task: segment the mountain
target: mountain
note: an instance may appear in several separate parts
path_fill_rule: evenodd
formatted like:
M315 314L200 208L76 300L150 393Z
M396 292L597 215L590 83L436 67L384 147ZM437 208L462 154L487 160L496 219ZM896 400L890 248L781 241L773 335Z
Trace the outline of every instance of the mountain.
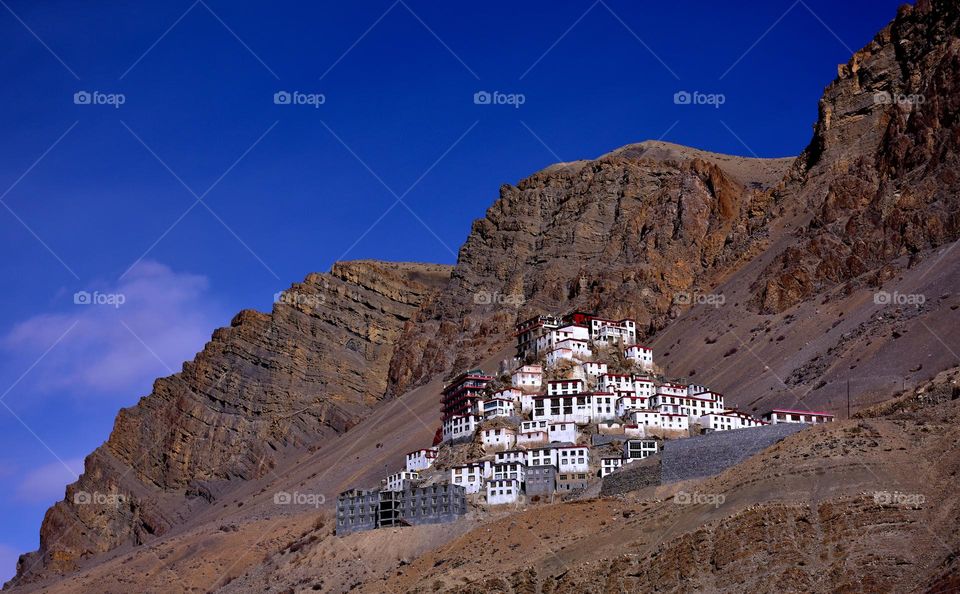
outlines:
M956 372L960 315L957 145L960 140L960 9L954 1L918 0L851 58L824 92L812 141L798 158L748 160L654 141L630 145L594 159L554 165L514 185L504 185L485 217L475 222L454 267L347 261L292 287L269 314L243 311L180 373L157 381L151 394L119 414L111 439L87 458L84 474L43 519L40 550L22 557L10 589L117 591L134 582L142 589L261 590L578 591L629 588L731 592L740 590L947 591L956 581L957 500L949 488L956 477ZM634 317L667 372L709 384L746 411L773 405L823 407L846 417L847 406L868 416L796 435L727 472L686 488L728 493L731 506L683 510L664 501L670 490L534 508L508 517L473 518L455 525L329 539L329 520L315 509L277 509L272 496L280 490L326 494L372 481L402 464L402 453L428 444L437 425L438 389L452 373L478 364L490 369L512 353L512 324L531 314L575 309ZM865 491L926 492L922 511L870 504ZM122 504L111 508L75 503L78 492L122 494ZM486 583L471 562L497 567L500 581ZM870 408L903 393L897 409ZM925 394L947 394L928 407Z

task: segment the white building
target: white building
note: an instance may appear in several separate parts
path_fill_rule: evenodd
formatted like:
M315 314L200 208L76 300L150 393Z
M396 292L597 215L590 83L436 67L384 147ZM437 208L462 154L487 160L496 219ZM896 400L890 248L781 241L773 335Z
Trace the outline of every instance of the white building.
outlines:
M628 420L633 424L643 427L661 428L663 424L661 414L659 410L651 409L640 409L638 410L630 410L627 414Z
M574 354L572 350L568 348L555 348L548 351L545 356L545 362L548 367L554 367L562 360L574 360Z
M525 392L521 394L519 399L520 405L520 409L522 413L532 413L533 409L533 400L536 395L537 394Z
M617 421L609 420L598 422L598 434L619 434L623 432L623 424Z
M531 449L526 452L527 457L526 461L527 467L536 466L542 466L551 465L556 466L557 462L557 455L555 447L545 447L541 448Z
M481 430L481 441L484 446L488 448L509 448L515 445L517 437L516 430L505 427L499 427L497 428L490 428Z
M635 344L637 338L635 321L628 319L616 321L595 317L591 317L589 321L590 325L590 338L595 342L601 344L615 344L628 345Z
M646 427L641 425L635 424L628 424L623 426L623 432L626 436L631 437L635 437L639 438L646 437Z
M567 442L576 443L579 433L576 424L572 422L564 423L550 423L548 426L548 438L550 442Z
M596 378L608 372L608 366L606 363L594 362L583 362L582 367L586 375L592 378Z
M480 492L485 478L490 476L491 468L489 461L485 463L472 463L450 467L450 483L464 487L468 494Z
M515 415L515 405L513 400L498 398L492 398L487 400L483 401L483 410L484 418L489 419L501 417L509 417Z
M524 450L508 450L504 451L498 452L494 455L494 464L517 463L526 463L528 452Z
M633 378L629 375L607 373L600 376L597 385L598 389L602 391L612 392L625 391L632 391L634 386Z
M603 457L601 460L601 477L604 477L621 467L623 463L623 459L620 457Z
M689 416L685 413L678 414L670 413L661 413L661 427L666 430L685 431L689 431Z
M589 448L585 446L560 446L555 448L556 462L558 473L571 472L589 472Z
M408 483L419 478L419 474L416 472L408 471L404 470L390 475L382 481L382 488L386 491L401 491L406 487Z
M502 389L495 392L491 395L491 398L508 400L515 403L519 402L522 392L520 389L510 387Z
M649 408L649 398L635 395L631 392L625 392L616 399L616 414L620 417L626 417L629 411L634 410L643 410Z
M659 444L656 440L648 439L632 439L625 442L623 448L623 458L627 461L638 459L642 459L659 452Z
M471 414L465 415L453 415L442 422L442 437L444 442L449 442L464 438L470 438L475 434L480 422L480 417Z
M523 484L525 478L525 470L526 466L524 462L506 462L493 465L493 476L492 480L515 480Z
M540 431L547 431L549 423L547 420L533 420L529 421L522 421L520 425L520 433L528 433Z
M537 353L548 351L556 347L559 342L569 339L584 341L590 341L590 332L587 327L578 325L567 325L558 328L546 331L543 335L536 339L535 348Z
M486 489L486 500L488 505L496 505L516 503L520 501L521 489L520 482L516 480L511 480L492 480L487 482Z
M746 428L766 425L767 423L749 415L732 410L729 410L718 413L711 413L700 417L698 422L704 430L713 431L719 431Z
M547 444L550 441L549 436L547 431L538 430L532 432L522 433L517 436L516 444L519 446L529 447L530 446Z
M438 447L432 447L430 448L424 448L406 454L406 470L414 472L424 470L432 466L438 454Z
M800 423L817 424L834 421L834 415L826 412L805 411L786 409L774 409L762 415L761 419L771 424L788 423Z
M635 344L628 347L624 350L624 356L628 359L636 363L641 369L648 370L652 369L653 363L653 352L651 348L641 345Z
M554 348L557 349L569 349L572 353L575 359L581 360L592 356L592 352L587 341L574 339L570 338L557 342Z
M603 420L613 419L617 417L616 408L617 397L614 393L606 392L595 392L590 395L591 413L590 422L597 422Z
M511 382L513 387L523 390L536 391L542 387L543 370L541 365L525 365L515 370L511 375Z
M560 380L552 380L547 382L547 395L551 396L558 395L578 394L584 391L585 387L584 381L580 379L562 379Z
M634 394L640 397L651 398L655 395L655 384L653 380L645 377L635 376L633 380L633 390Z

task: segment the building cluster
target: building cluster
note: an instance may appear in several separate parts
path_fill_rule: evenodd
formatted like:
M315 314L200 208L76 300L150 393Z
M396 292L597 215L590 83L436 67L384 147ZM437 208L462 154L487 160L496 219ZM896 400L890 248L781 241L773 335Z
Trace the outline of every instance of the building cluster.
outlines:
M652 349L638 343L635 320L612 320L576 311L564 316L540 315L516 325L517 355L498 377L477 369L460 373L441 392L441 428L433 445L407 454L404 469L385 478L377 491L347 491L338 497L337 534L386 526L448 521L466 513L467 500L492 506L583 490L595 476L603 477L626 464L660 452L661 440L688 437L696 425L702 432L734 430L778 423L820 423L834 420L830 413L774 409L758 419L725 405L724 396L701 385L667 380L655 367ZM479 458L448 465L439 471L435 466L442 447L477 441L486 453ZM423 487L425 471L443 484ZM622 447L612 451L614 441Z

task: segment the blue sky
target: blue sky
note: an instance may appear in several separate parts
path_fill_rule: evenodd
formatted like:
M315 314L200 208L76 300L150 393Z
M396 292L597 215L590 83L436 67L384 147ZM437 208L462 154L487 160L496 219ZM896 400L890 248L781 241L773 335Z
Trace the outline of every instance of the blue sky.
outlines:
M0 326L0 580L12 576L16 553L36 549L42 514L81 469L83 457L108 437L117 410L149 392L153 378L178 370L239 308L270 309L273 293L339 259L372 258L452 263L473 219L481 217L503 183L513 183L552 162L594 157L628 143L657 138L719 152L770 157L796 155L809 141L819 95L843 63L893 17L898 3L884 0L781 0L759 3L597 1L433 3L418 0L322 3L262 2L38 2L3 0L0 17L3 86L0 90L0 249L9 256L0 263L6 283ZM682 91L723 97L722 106L675 104L674 95ZM522 105L474 103L479 91L522 97ZM301 104L275 104L277 92L296 93ZM100 303L74 304L79 290Z

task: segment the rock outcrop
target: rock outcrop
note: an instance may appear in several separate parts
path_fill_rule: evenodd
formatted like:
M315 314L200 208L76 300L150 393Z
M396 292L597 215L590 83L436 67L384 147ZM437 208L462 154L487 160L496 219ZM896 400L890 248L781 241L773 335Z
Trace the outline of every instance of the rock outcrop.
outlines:
M209 504L234 483L268 474L285 451L310 445L348 430L384 398L387 385L387 369L403 326L449 277L449 266L357 261L336 264L329 274L312 274L283 293L269 314L249 310L239 313L227 328L218 329L203 350L177 374L156 380L152 393L132 407L120 411L109 440L86 458L83 476L67 489L66 498L47 511L41 530L40 550L21 557L16 584L38 576L72 570L80 559L128 543L139 544L168 530L190 511ZM85 505L86 496L107 495L118 505Z
M957 240L960 235L960 42L960 10L956 2L920 0L914 6L904 5L895 20L840 68L838 78L824 91L813 140L794 166L793 173L777 191L777 201L812 212L798 233L797 241L776 258L755 283L755 305L763 312L778 312L835 285L856 280L877 283L894 276L895 267L916 265L921 252Z

